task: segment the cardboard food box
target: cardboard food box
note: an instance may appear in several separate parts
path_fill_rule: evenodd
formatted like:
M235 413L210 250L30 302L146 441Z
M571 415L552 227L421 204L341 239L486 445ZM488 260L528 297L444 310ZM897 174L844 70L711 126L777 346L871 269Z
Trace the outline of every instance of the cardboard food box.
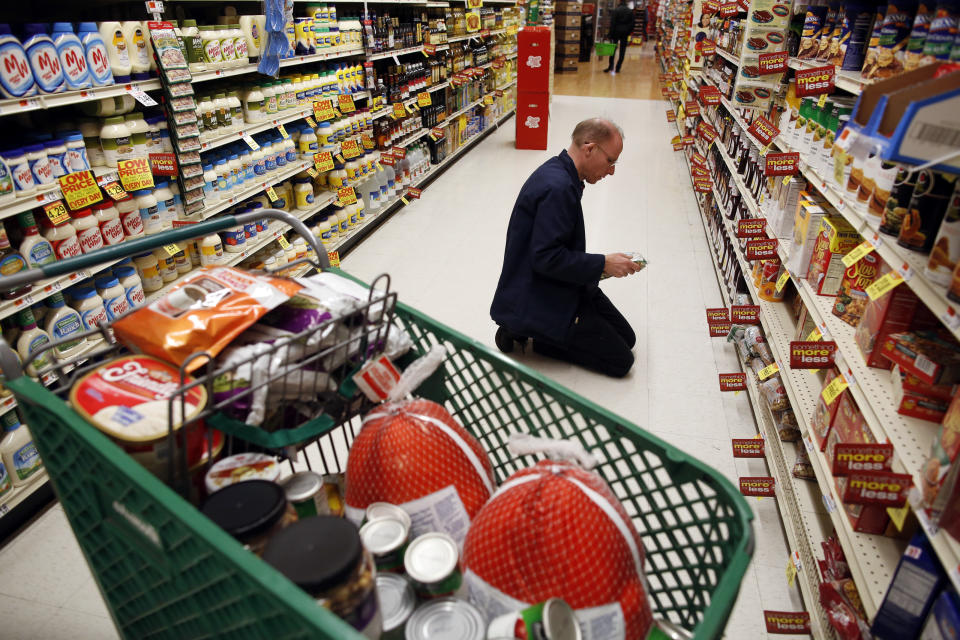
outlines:
M834 467L836 451L836 445L840 443L872 443L876 441L869 429L863 416L852 397L850 393L845 393L835 401L838 405L829 434L826 441L825 454L830 469Z
M852 529L856 532L877 535L887 534L890 523L890 519L885 507L875 505L853 504L841 503L843 508L850 522ZM838 478L838 492L842 494L839 483L843 478Z
M934 602L932 609L927 619L920 637L925 640L950 640L960 637L960 599L952 589L948 587L941 592Z
M882 354L893 363L899 365L903 371L914 375L922 381L932 385L937 384L949 384L960 382L960 347L949 335L932 331L917 331L889 334L883 342Z
M554 17L554 24L558 26L567 27L576 27L579 29L581 22L581 17L578 10L578 12L574 14L565 13L561 14L556 14Z
M945 416L956 390L955 385L930 385L921 381L915 375L902 373L897 364L892 370L891 381L891 396L899 414L909 416L937 423L941 423Z
M860 234L843 218L827 216L821 220L818 234L814 244L807 272L807 278L816 293L823 296L836 296L846 269L841 258L861 243Z
M898 564L883 601L878 609L871 626L872 635L880 640L917 637L938 594L946 579L938 559L925 535L920 531L915 534L906 548ZM924 638L932 637L924 634Z
M581 46L580 43L568 43L558 43L556 46L557 56L565 58L572 56L579 56Z
M868 300L862 317L855 331L855 340L867 365L874 368L890 369L893 365L882 353L882 345L890 334L907 330L922 304L910 288L905 286L898 286L875 300ZM892 269L883 263L877 277L881 277Z
M836 297L832 312L842 320L854 327L858 326L869 298L866 293L866 288L872 284L878 275L883 260L875 252L871 252L849 267L845 269Z
M786 265L789 270L801 278L806 277L814 245L818 236L820 222L828 214L821 206L809 200L801 198L798 202L794 220L793 239Z
M841 395L833 403L827 404L822 396L818 396L814 414L811 419L811 429L817 444L821 451L825 450L828 438L830 434L837 411L844 398L850 394L849 390L844 390ZM831 368L826 373L824 381L824 388L840 374L836 368Z
M952 464L960 453L960 394L955 394L942 421L937 435L932 444L930 454L921 471L923 504L928 507L932 507L939 494Z

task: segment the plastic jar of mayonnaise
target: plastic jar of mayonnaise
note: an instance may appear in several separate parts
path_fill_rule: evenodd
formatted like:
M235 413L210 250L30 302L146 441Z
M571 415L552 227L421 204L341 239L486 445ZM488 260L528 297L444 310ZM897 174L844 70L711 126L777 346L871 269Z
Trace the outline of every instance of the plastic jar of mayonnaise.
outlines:
M294 241L292 246L295 252L295 259L298 260L303 258L307 256L307 245L305 239L301 237L297 237Z
M29 164L35 183L41 186L51 184L56 180L53 171L50 166L45 147L43 144L34 144L24 147L26 158Z
M123 242L125 235L123 225L120 219L119 212L111 200L105 200L92 205L93 215L97 222L105 245L109 246Z
M159 262L155 255L150 252L134 256L134 263L139 274L143 290L148 293L156 291L163 287L163 281L159 271Z
M83 253L88 253L103 248L104 244L104 240L96 219L92 214L91 209L87 208L72 213L71 218L71 223L76 232L77 240Z
M163 230L162 220L157 199L152 191L148 189L144 189L133 192L143 226L144 233L150 235L158 233Z
M221 234L223 246L223 251L231 253L241 253L246 247L246 236L242 225L230 228Z
M36 189L36 183L33 178L28 161L21 148L15 148L3 152L1 154L9 169L14 182L17 196L25 196L33 193Z
M92 286L78 286L70 290L71 306L80 314L84 332L92 330L107 322L108 318L102 299L96 292ZM99 336L87 337L88 341L103 339Z
M203 238L200 244L200 261L202 266L213 265L220 264L223 260L223 246L220 237L216 234L212 234Z
M161 278L164 283L170 283L177 279L178 275L175 257L170 255L165 248L158 248L153 251L153 255L157 258L158 264L158 268Z
M186 242L178 242L177 245L180 249L174 256L173 255L178 276L183 275L190 272L193 267L190 254L191 252L191 245Z
M172 228L172 222L178 218L178 214L174 195L166 181L161 181L156 183L153 195L157 201L160 213L161 223L163 229L168 229Z
M145 294L141 280L133 266L122 266L113 268L113 273L124 290L130 308L135 308L143 305L145 301Z
M294 188L293 188L296 206L297 210L308 210L312 208L315 200L313 190L311 178L299 178L294 180Z
M68 221L55 226L49 219L43 218L41 222L44 228L43 236L50 242L54 250L55 257L60 260L81 255L82 251L77 238L77 233L75 229Z
M67 173L71 173L90 169L91 166L87 155L87 151L83 137L80 133L71 133L66 136L65 150L65 162Z
M127 159L133 156L134 150L130 131L123 116L114 116L106 119L99 133L101 147L103 152L105 165L111 167L118 167L118 159Z
M144 236L144 227L136 200L132 197L128 196L127 198L116 203L116 206L124 232L126 239L134 239Z
M118 279L111 275L98 278L95 281L98 296L102 298L104 307L107 313L108 320L112 321L130 309L124 288L120 285Z

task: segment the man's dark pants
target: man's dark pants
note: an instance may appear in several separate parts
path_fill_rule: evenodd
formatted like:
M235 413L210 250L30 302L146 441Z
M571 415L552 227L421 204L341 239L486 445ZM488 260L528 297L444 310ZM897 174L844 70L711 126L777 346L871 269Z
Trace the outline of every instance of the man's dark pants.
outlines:
M623 63L629 39L629 35L618 39L617 44L619 48L619 59L616 65L616 72L620 71ZM614 51L614 55L610 55L610 61L607 70L613 69L614 58L616 54Z
M623 377L628 373L634 362L634 357L631 351L636 342L636 335L627 321L598 287L594 287L591 294L581 301L569 340L562 344L534 337L533 351L545 356L569 362L614 377Z

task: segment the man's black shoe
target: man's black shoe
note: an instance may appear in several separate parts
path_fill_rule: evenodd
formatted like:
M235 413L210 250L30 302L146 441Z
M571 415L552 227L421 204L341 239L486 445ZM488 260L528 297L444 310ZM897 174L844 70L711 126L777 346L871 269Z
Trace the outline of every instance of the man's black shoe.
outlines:
M512 353L514 348L514 342L512 338L503 327L498 327L495 336L495 343L499 350L504 353Z
M608 73L612 71L611 67L603 70L604 73Z

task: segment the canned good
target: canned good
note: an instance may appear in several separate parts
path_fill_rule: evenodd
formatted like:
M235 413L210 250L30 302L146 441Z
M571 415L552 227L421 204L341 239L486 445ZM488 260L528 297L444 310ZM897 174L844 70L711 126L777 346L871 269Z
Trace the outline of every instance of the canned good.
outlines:
M406 640L485 640L485 621L480 611L466 601L454 598L442 598L423 605L412 614L407 623L405 634Z
M419 597L427 599L454 595L462 586L462 575L459 568L459 549L455 540L449 535L439 532L429 532L418 537L410 543L404 555L404 567L407 574L412 580L415 591Z
M343 510L338 488L334 482L328 482L327 478L311 471L306 471L293 474L281 482L286 493L287 499L294 507L301 518L319 515L332 515L341 516Z
M393 574L378 574L376 578L376 584L378 599L380 604L383 622L383 634L380 640L403 640L405 627L408 620L416 607L416 600L413 589L409 581L401 575Z
M264 480L252 480L227 487L211 495L202 505L201 512L254 553L261 556L269 539L297 520L296 512L287 502L282 488L275 483Z
M581 631L573 609L564 601L558 598L552 598L544 602L536 604L520 611L499 616L491 622L487 632L487 640L508 639L522 639L535 638L545 640L582 640Z
M412 524L409 514L401 507L385 502L373 502L367 508L365 514L364 522L368 522L383 518L393 518L404 522L409 531Z
M667 620L655 619L648 633L646 640L688 640L693 637L693 634L685 629Z
M224 458L212 466L206 475L205 482L207 492L211 494L225 487L241 482L256 479L267 480L275 483L279 478L280 467L275 458L268 455L257 453L242 453Z
M392 518L380 518L366 523L360 530L360 535L365 548L373 555L378 571L398 572L403 570L404 556L409 540L409 526L403 521Z

